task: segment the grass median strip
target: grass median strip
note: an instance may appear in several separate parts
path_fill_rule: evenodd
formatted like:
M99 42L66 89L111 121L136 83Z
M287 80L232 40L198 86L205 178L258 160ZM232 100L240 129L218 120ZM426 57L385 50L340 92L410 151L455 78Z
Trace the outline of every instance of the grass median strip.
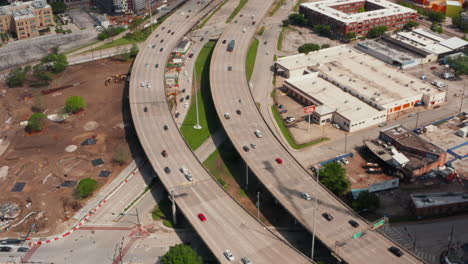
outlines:
M203 20L203 21L198 27L198 29L200 29L204 27L206 23L210 20L212 16L222 8L228 1L229 0L226 0L216 8L207 18Z
M247 79L250 80L253 73L256 59L258 47L259 45L259 40L256 38L255 37L252 43L249 48L246 60L247 60L246 63Z
M294 7L293 8L293 12L299 12L299 8L300 4L301 4L307 1L305 0L298 0Z
M203 129L195 129L193 126L197 123L195 99L192 96L191 104L186 117L181 127L181 131L185 139L192 149L195 150L207 139L214 133L217 131L220 125L216 112L211 94L209 74L211 58L216 42L210 40L202 49L199 54L195 63L196 78L200 88L196 95L198 99L198 106L200 124Z
M203 163L204 165L209 171L218 181L223 187L227 189L228 187L227 181L228 181L236 175L242 175L243 169L241 165L241 159L239 155L235 149L230 141L224 141Z
M238 5L233 11L229 17L226 21L226 23L230 23L234 17L238 14L243 7L247 4L248 0L240 0Z
M269 13L269 15L270 17L274 15L281 7L285 2L287 0L277 0L275 1L275 5L274 7Z
M282 44L284 37L284 35L286 31L285 27L282 27L282 28L279 35L277 43L277 50L281 51L282 49Z
M270 107L272 111L275 119L283 135L286 139L292 148L296 149L300 149L314 145L324 141L329 140L329 138L323 137L325 138L320 138L304 144L297 144L291 134L291 133L284 123L282 119L282 117L277 108L274 105Z
M265 30L265 26L262 26L258 32L257 34L260 36L262 36Z

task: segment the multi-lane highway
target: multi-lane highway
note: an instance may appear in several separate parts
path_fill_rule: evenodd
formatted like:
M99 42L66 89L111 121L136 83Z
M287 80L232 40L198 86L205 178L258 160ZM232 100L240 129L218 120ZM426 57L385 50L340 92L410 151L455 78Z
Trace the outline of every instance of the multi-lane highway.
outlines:
M164 87L164 67L171 53L171 49L175 47L177 43L216 3L205 3L210 6L206 8L195 1L189 1L163 23L148 39L145 44L145 48L140 51L134 63L130 81L130 97L131 111L136 131L148 159L166 187L169 191L173 190L178 207L190 222L218 260L222 263L229 262L222 253L228 249L233 253L237 263L243 257L247 256L253 263L307 263L311 261L274 235L231 198L209 174L192 152L184 140L177 127L166 100L166 95ZM193 182L189 182L179 170L182 166L186 167L193 176ZM203 213L207 221L201 221L197 215ZM162 150L167 150L167 158L162 155ZM165 172L166 167L170 169L170 173ZM151 82L150 88L146 85ZM218 3L222 1L214 0Z
M336 254L350 263L419 263L423 262L407 252L401 257L397 257L388 251L388 247L396 245L386 237L370 229L368 224L337 198L324 188L316 183L309 173L300 165L273 134L260 114L250 92L246 77L245 64L246 54L257 25L266 12L272 1L251 0L234 20L239 20L227 27L218 42L211 61L210 78L212 93L217 112L228 135L240 154L260 180L273 195L306 229L312 232L315 218L316 224L316 235ZM309 192L313 198L316 191L318 195L318 207L314 219L314 199L306 200L301 197L300 192ZM231 52L227 51L227 44L231 40L235 40L235 49ZM329 222L321 215L326 212L330 214L335 218ZM354 220L360 224L357 228L350 226L348 220ZM352 240L353 235L359 232L365 232L364 236ZM263 135L259 137L255 135L254 130L259 130ZM230 116L229 120L224 117L227 112ZM244 150L244 146L250 147L248 152ZM282 164L276 161L277 157L282 160ZM250 144L255 144L257 148L252 148Z

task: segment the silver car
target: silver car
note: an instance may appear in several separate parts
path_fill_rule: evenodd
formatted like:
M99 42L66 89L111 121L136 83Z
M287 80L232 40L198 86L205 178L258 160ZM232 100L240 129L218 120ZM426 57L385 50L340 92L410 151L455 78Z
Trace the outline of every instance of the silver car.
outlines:
M310 194L305 192L301 192L301 196L306 200L311 200L311 198Z
M234 261L235 259L233 255L229 249L228 249L223 252L225 253L223 253L226 258L230 261Z
M244 257L241 259L244 264L253 264L252 260L251 262L250 259L248 257Z

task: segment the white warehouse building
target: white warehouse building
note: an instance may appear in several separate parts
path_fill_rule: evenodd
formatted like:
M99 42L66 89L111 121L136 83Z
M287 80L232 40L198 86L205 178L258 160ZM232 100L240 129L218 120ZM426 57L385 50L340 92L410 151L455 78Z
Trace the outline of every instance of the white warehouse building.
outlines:
M305 105L317 105L317 110L313 114L312 119L315 123L324 124L332 122L338 124L342 129L351 132L381 123L386 121L387 116L420 104L432 107L445 101L445 92L437 89L428 83L407 74L370 56L345 46L338 46L306 54L301 54L280 58L276 63L276 72L288 78L283 84L284 91Z

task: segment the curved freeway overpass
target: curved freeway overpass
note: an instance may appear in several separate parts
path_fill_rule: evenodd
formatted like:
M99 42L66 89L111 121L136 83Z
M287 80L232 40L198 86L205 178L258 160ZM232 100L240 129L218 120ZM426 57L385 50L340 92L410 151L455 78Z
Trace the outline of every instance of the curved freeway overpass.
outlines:
M317 184L313 178L294 158L274 135L266 124L258 110L248 86L245 63L247 51L255 32L256 26L264 15L273 1L250 0L238 16L234 19L239 21L227 26L216 47L211 61L210 78L212 93L216 109L226 132L240 154L260 180L273 195L308 231L312 232L314 223L314 199L308 201L300 197L300 192L308 192L313 196L318 192L318 205L316 215L316 236L330 248L336 255L350 263L421 263L422 261L406 251L403 257L397 257L388 251L389 247L395 245L393 241L371 229L368 223L322 186ZM231 52L227 52L227 44L231 40L235 40L235 49ZM326 211L335 218L331 221L327 221L322 215ZM354 220L360 224L359 228L353 228L347 221ZM353 235L362 231L365 235L357 239L352 239ZM254 130L260 130L263 135L260 139L254 134ZM274 160L279 157L283 160L283 164L279 164ZM243 151L243 146L249 146L250 152ZM231 119L224 118L225 113L230 113ZM249 144L257 144L256 149L251 148ZM241 114L236 114L237 110L241 110ZM255 19L256 25L251 24ZM226 44L221 43L226 40ZM228 67L232 68L231 72Z
M208 7L201 6L194 1L189 1L155 30L145 43L145 47L139 52L132 69L129 92L132 118L139 138L145 152L152 166L168 190L174 190L176 203L185 216L216 257L222 263L229 263L222 253L229 248L238 262L241 257L246 256L255 263L310 263L310 260L277 237L250 215L225 192L209 174L192 152L178 130L166 100L166 95L164 87L164 67L172 50L180 39L205 15L221 0L216 0L211 3L207 3ZM183 166L187 167L194 177L193 182L188 182L179 170ZM208 218L205 222L200 221L197 216L201 212ZM163 150L167 151L168 157L164 158L161 154ZM163 170L166 166L172 170L169 174ZM146 87L147 82L151 83L151 88ZM163 129L164 124L168 126L167 130ZM158 69L154 66L159 63ZM145 85L141 86L142 81Z

